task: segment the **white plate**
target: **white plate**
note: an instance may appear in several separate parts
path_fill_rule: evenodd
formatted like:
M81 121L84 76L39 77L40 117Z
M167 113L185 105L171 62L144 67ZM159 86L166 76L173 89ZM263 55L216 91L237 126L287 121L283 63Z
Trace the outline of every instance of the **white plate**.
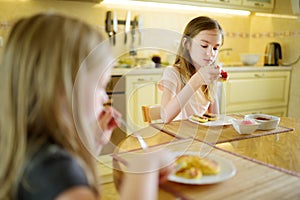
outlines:
M232 119L234 118L224 115L219 115L217 120L213 121L204 122L204 123L199 122L192 119L192 116L189 117L188 120L194 123L205 126L218 126L231 125L232 123L231 119Z
M173 174L168 177L168 180L174 182L188 184L201 185L208 184L212 184L224 181L232 177L236 174L236 169L232 162L224 158L214 155L209 155L208 158L215 160L220 166L220 171L218 174L214 175L203 175L202 178L198 179L188 179L180 177L173 175ZM180 152L176 152L177 157L178 156L183 154L194 155L199 155L199 153L197 152L186 152L184 153Z

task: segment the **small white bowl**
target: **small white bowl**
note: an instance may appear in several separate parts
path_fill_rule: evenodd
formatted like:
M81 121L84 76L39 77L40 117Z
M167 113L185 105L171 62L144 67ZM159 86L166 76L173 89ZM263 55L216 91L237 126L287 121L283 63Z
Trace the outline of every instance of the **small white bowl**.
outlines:
M260 58L260 54L255 54L245 53L241 53L240 56L241 61L244 65L249 66L255 65L259 60Z
M260 124L258 128L260 130L269 130L276 129L278 127L280 120L280 118L279 117L265 114L248 114L250 115L245 115L245 118L248 119L253 119Z
M260 124L261 123L259 123L252 119L232 119L232 124L235 130L240 134L251 134L257 129ZM249 123L244 123L246 122L251 122Z

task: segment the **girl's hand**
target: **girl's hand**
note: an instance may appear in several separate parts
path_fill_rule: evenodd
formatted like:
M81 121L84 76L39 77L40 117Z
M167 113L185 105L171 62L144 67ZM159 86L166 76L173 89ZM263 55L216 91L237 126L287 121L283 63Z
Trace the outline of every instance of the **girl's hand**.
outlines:
M146 174L149 173L157 173L161 181L165 180L168 175L172 172L173 168L174 161L175 159L167 149L156 149L152 150L150 149L142 153L133 153L128 161L128 165L127 172L130 173Z
M219 79L221 71L221 68L218 66L204 66L206 67L201 67L191 78L189 82L195 91L196 90L203 85L209 85L213 83Z
M100 115L98 120L99 122L102 121L102 130L112 130L118 126L120 126L119 125L116 119L120 118L121 116L121 115L117 110L110 106L106 106L105 108Z
M117 110L112 107L106 107L106 109L101 112L98 118L98 125L100 129L96 136L97 144L102 145L103 145L107 144L110 140L112 132L115 128L119 126L118 122L115 120L120 117L121 117L121 115Z
M206 67L202 67L197 71L196 75L197 73L201 75L206 85L209 85L216 81L220 76L221 71L221 67L219 66L204 66Z
M161 184L167 181L168 176L174 171L174 165L168 165L168 166L161 168L159 174L159 184Z
M157 195L158 185L167 179L167 177L172 170L173 163L175 158L165 149L149 149L141 153L131 152L131 155L126 156L127 166L125 170L124 179L122 183L120 193L121 199L157 199Z

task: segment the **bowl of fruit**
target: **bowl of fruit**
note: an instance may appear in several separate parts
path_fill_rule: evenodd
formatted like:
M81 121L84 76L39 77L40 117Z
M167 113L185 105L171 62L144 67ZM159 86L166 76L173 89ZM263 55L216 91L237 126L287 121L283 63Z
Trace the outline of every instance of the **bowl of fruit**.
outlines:
M251 134L257 129L260 124L253 119L232 119L232 124L235 130L240 134Z

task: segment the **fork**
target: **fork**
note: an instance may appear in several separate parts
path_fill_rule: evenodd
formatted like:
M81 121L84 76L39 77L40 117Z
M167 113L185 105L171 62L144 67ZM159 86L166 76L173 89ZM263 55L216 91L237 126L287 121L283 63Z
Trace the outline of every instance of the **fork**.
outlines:
M144 151L145 150L148 149L148 145L147 144L141 135L139 134L135 131L121 118L115 118L116 122L117 121L121 124L127 128L131 131L132 131L132 133L138 140L140 144L140 145Z

